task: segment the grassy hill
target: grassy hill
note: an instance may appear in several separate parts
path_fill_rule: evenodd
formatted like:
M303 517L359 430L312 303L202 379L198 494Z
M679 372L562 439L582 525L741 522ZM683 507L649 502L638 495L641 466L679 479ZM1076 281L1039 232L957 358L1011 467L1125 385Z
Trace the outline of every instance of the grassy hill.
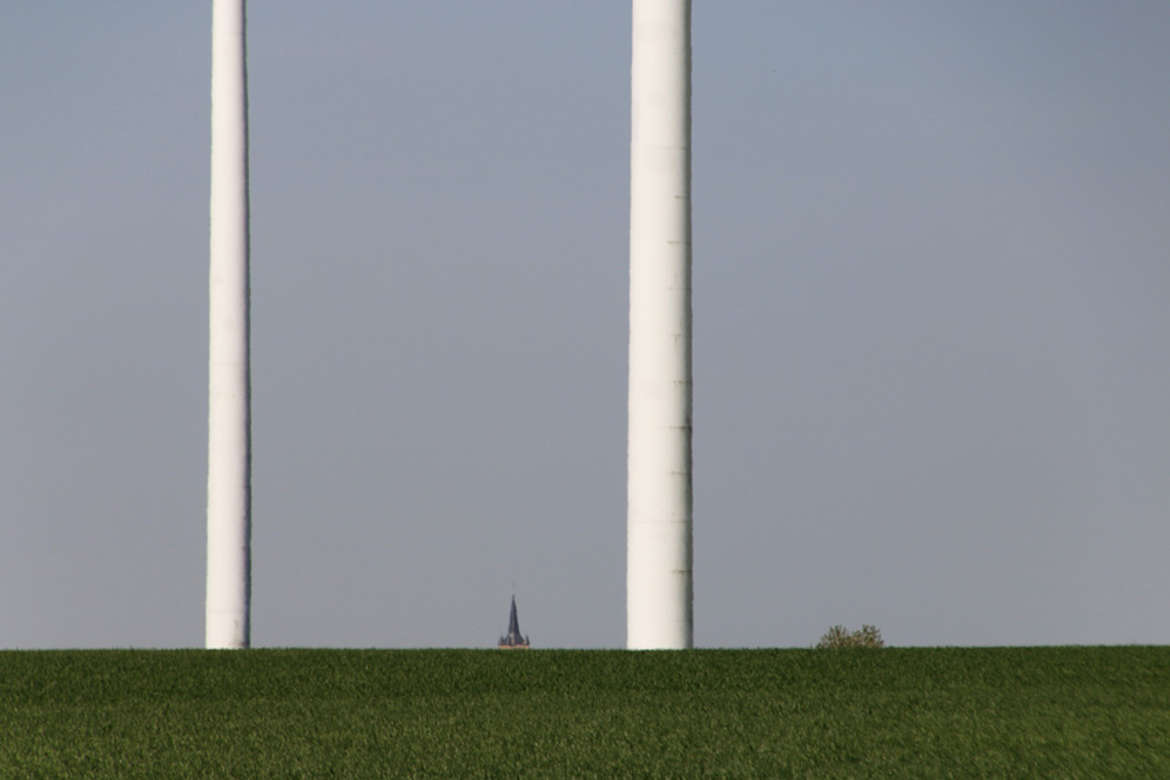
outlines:
M282 776L465 775L598 776L620 775L831 776L883 775L952 776L1020 775L1170 777L1170 648L1158 647L813 650L708 650L683 652L430 650L72 651L0 651L0 776Z

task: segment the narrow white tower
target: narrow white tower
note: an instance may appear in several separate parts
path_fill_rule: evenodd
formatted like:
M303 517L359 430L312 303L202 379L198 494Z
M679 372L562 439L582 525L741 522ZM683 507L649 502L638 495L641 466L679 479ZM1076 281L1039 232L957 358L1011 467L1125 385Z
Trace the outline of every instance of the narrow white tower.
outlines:
M630 649L681 649L693 646L691 422L692 418L691 321L690 90L691 83L690 0L633 0L632 48L629 391L628 450L627 645Z
M249 211L245 20L245 0L213 0L212 47L212 117L210 214L209 437L205 643L207 648L247 648L250 643L251 447L250 416Z

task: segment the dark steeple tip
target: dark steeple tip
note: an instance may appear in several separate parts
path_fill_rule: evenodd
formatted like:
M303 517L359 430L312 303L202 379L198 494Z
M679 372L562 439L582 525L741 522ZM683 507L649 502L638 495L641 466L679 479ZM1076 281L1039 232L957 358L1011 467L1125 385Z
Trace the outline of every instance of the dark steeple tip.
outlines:
M520 648L528 648L530 645L528 637L521 635L519 627L518 618L515 596L513 594L511 602L508 630L506 635L501 637L498 644L499 648L517 649Z

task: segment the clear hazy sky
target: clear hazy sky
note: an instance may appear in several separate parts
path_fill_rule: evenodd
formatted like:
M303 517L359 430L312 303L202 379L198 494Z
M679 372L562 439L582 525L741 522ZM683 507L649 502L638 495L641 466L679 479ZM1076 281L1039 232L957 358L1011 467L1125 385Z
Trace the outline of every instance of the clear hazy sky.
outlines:
M810 646L829 625L873 623L895 644L1170 643L1170 349L1170 2L1039 0L1020 2L698 1L694 5L695 639L698 646ZM539 647L624 645L629 2L251 1L250 6L254 433L253 640L258 646L487 646L506 628L509 595L517 593L522 628ZM0 17L3 134L0 163L0 647L200 646L203 640L210 2L8 0Z

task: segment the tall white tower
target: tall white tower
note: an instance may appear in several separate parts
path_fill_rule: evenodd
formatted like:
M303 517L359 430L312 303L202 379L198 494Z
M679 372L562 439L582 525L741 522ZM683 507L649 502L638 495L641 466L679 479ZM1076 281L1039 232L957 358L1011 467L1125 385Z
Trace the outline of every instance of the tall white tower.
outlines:
M250 643L250 583L251 489L248 139L247 122L245 0L213 0L212 47L212 139L211 146L209 372L209 443L207 517L207 559L205 643L207 648L247 648Z
M681 649L693 646L691 422L692 418L691 309L690 105L691 73L691 0L633 0L632 50L629 382L628 453L627 642L629 649Z

